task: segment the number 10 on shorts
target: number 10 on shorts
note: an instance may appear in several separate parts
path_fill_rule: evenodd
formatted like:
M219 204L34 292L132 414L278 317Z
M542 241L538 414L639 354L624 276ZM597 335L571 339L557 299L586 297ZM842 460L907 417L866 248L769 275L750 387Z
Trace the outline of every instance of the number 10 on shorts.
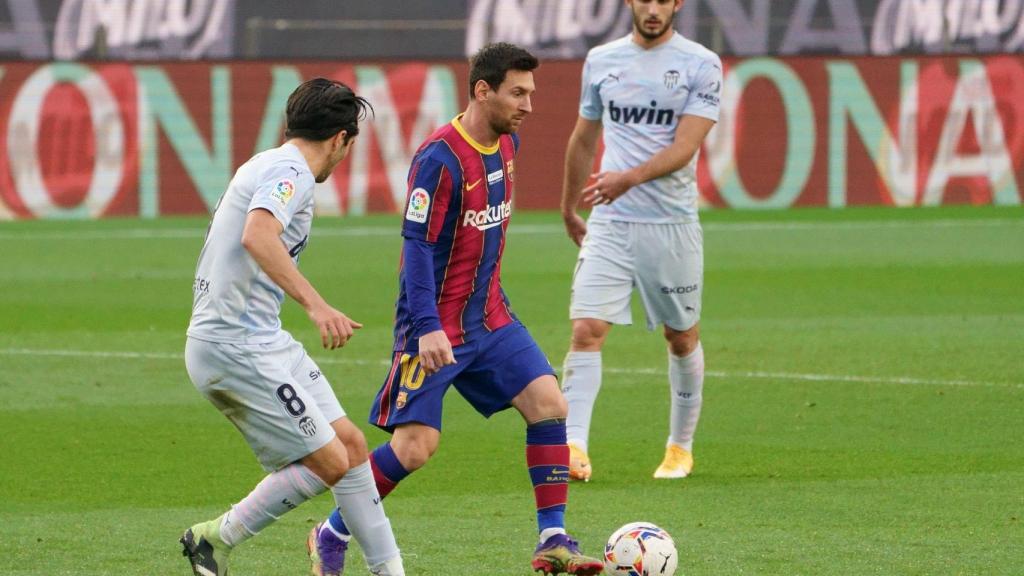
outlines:
M420 365L420 357L403 354L400 360L400 387L410 390L416 390L420 388L426 376L426 374Z

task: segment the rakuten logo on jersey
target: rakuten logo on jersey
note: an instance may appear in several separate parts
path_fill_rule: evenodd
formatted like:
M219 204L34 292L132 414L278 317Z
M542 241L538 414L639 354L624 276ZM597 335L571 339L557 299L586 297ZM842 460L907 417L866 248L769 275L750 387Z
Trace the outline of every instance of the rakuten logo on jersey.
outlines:
M496 206L492 206L488 205L486 209L480 211L468 210L464 213L463 226L473 226L482 231L501 225L511 215L512 207L511 202L506 201Z

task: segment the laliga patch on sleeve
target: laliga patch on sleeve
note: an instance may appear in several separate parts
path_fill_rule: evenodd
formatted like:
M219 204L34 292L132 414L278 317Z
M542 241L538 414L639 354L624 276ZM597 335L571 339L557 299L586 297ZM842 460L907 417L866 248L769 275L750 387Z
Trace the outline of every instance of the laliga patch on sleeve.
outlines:
M407 220L418 223L424 223L427 219L430 201L430 197L424 188L416 188L411 193L406 215Z
M275 183L271 190L270 197L277 201L284 208L295 194L295 185L290 179L282 179Z

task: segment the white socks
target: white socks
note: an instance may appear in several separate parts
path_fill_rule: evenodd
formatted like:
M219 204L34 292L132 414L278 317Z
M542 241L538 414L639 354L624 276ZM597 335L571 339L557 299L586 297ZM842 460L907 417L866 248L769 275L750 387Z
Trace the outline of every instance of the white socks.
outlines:
M702 345L698 342L696 349L685 357L678 357L669 353L669 380L671 392L670 427L669 441L692 451L693 440L701 411L704 374L704 357ZM570 352L565 357L563 369L562 392L568 403L567 434L568 440L586 452L593 408L601 386L601 352Z
M320 478L302 464L294 463L268 475L243 499L232 507L223 517L220 528L220 537L228 546L233 547L250 538L284 514L309 499L327 490L327 487Z
M601 352L587 352L571 351L566 355L563 367L562 392L568 404L568 417L566 423L568 442L573 443L584 451L587 450L592 411L601 386Z
M390 523L384 512L368 461L349 470L331 490L349 528L361 546L371 573L386 576L404 576L404 568ZM220 527L220 537L228 546L233 547L253 536L287 512L328 489L321 479L301 463L294 463L268 475L242 500L223 516Z
M550 528L543 529L539 534L539 542L542 543L546 542L547 539L557 534L566 534L566 530L562 527L554 527Z
M677 357L669 352L669 379L671 391L670 428L669 442L680 445L687 450L692 452L693 439L701 411L704 374L704 357L702 345L698 342L696 349L685 357Z
M404 569L400 555L384 562L369 566L370 573L375 576L405 576Z
M337 484L331 489L346 525L362 548L367 563L373 573L391 576L404 576L400 554L389 520L385 514L369 462L366 462L349 470Z

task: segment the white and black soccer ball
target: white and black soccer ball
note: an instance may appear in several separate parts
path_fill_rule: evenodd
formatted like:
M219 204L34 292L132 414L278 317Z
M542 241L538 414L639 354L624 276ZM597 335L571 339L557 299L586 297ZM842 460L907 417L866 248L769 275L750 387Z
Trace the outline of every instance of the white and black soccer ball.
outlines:
M604 560L606 573L612 576L674 576L678 563L678 553L673 540L669 533L654 524L646 522L635 522L624 525L613 533L608 540L605 547Z

